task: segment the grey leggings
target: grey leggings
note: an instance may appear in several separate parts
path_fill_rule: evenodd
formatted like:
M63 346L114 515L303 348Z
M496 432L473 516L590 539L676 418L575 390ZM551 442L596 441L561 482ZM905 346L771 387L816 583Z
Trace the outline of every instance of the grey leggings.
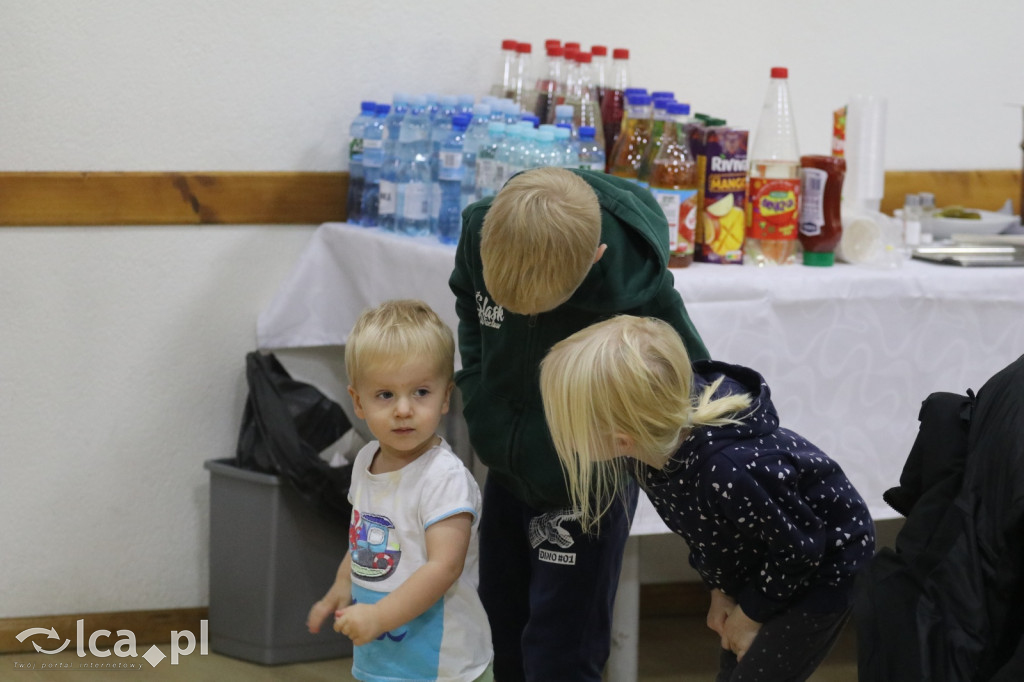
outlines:
M715 682L802 682L810 676L826 657L833 646L849 616L850 610L827 614L811 613L792 609L781 614L764 624L741 661L730 651L723 649L720 656L720 670Z

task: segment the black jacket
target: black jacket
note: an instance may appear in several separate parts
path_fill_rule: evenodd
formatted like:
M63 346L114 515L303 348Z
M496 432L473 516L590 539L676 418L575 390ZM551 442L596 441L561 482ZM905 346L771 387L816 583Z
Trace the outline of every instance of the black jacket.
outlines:
M922 680L938 682L1024 681L1024 419L1024 359L1023 355L986 382L976 395L933 394L922 403L920 430L901 477L900 486L886 493L885 500L907 517L893 549L879 551L858 581L855 611L859 648L859 679L863 682Z
M855 572L871 558L874 548L874 527L867 507L838 464L800 435L781 426L765 379L752 369L720 362L703 361L694 363L694 393L698 395L719 378L723 379L714 397L746 393L753 401L737 424L695 427L663 470L641 467L644 489L668 527L688 541L691 563L708 586L732 596L750 618L763 623L792 606L819 613L841 612L849 607Z

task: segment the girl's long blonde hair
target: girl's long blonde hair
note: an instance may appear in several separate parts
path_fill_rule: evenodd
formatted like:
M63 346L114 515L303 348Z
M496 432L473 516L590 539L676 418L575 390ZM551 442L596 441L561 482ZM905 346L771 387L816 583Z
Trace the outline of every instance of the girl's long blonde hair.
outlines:
M600 322L576 333L555 345L541 364L540 386L546 418L568 485L572 506L585 530L594 530L601 516L622 492L629 469L616 444L615 434L627 435L633 441L632 457L656 467L664 466L689 431L696 426L736 423L738 414L750 406L751 396L742 394L711 398L722 380L716 381L697 396L692 395L693 373L689 357L678 333L662 320L623 315Z

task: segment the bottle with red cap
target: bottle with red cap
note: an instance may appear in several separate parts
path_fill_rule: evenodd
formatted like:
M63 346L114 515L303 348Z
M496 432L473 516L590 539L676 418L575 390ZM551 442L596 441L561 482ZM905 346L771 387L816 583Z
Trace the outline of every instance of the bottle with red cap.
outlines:
M591 78L597 92L599 104L603 103L604 92L608 85L610 78L610 67L608 59L608 50L607 46L601 45L592 45L590 51L592 55L591 72Z
M575 59L576 64L575 75L571 86L567 83L565 105L571 105L573 110L573 119L572 130L577 131L583 126L590 126L601 132L597 136L599 143L604 143L602 122L596 89L592 81L590 68L593 55L587 52L577 52Z
M773 67L770 74L771 78L751 148L747 212L747 236L744 249L746 262L759 266L792 264L796 262L799 228L799 216L801 185L801 164L794 119L788 89L788 70L784 67Z
M516 57L514 81L511 97L520 110L532 111L534 107L536 94L533 88L534 84L531 62L532 44L527 42L518 42L516 49Z
M629 85L629 50L624 48L614 48L612 56L612 68L611 79L607 86L602 102L601 113L604 130L606 154L610 164L613 157L613 150L622 128L625 105L625 92Z
M516 49L519 41L511 39L504 39L501 44L501 59L499 71L495 80L491 87L491 95L501 98L512 97L515 74L515 67L517 55Z
M565 82L563 72L563 62L564 48L559 45L549 45L546 49L545 66L536 83L536 102L533 112L543 123L549 123L553 121L555 109L559 101L564 98Z

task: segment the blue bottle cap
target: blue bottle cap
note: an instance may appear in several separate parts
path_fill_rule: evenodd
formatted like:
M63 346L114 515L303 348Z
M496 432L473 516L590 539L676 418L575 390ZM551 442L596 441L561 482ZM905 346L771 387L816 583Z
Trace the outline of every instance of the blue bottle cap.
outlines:
M651 105L652 99L649 95L637 93L629 95L627 99L629 105L638 106Z
M676 102L670 104L667 109L667 112L671 115L689 115L690 111L690 105L687 103L680 103Z
M381 103L376 105L376 111L375 109L377 115L385 115L389 113L391 108L391 104Z
M377 106L375 102L371 101L361 101L361 112L371 113L375 111Z
M468 126L472 117L468 114L456 114L452 119L452 125L453 129L465 130Z
M578 131L579 136L582 138L592 138L595 136L596 132L595 128L592 126L581 126Z

